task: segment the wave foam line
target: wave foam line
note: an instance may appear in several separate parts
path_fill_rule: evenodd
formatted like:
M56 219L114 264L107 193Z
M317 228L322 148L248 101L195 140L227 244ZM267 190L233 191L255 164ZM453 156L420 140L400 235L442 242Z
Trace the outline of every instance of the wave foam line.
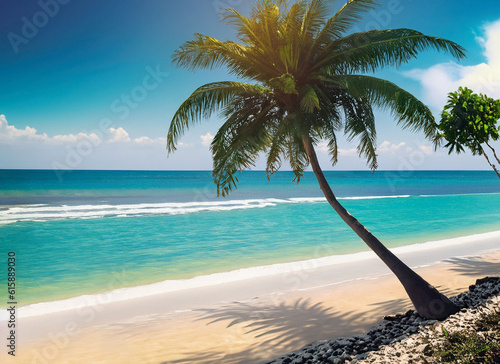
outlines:
M145 285L118 289L99 294L85 295L63 300L33 304L22 307L19 311L20 317L28 317L48 314L57 312L122 301L148 296L223 284L258 278L280 275L286 276L291 273L309 271L324 267L333 267L342 264L350 264L364 262L364 266L369 266L367 261L378 259L372 251L366 251L350 254L329 256L295 262L277 264L240 269L227 272L216 273L187 279L171 280ZM491 252L490 241L500 241L500 231L492 232L422 243L399 247L391 249L398 256L406 255L413 256L417 253L427 252L444 248L454 248L453 253L455 258L459 252L455 249L461 245L472 244L478 249L476 253L485 251L485 247L478 246L482 241ZM437 264L441 260L432 254L425 254L427 261L419 266L427 266ZM358 277L352 279L369 279L373 272L367 271L364 277ZM331 281L335 284L340 282Z
M123 205L94 205L56 206L28 207L14 207L0 212L0 224L12 223L19 221L42 221L53 220L76 219L111 217L127 217L151 215L176 215L194 213L204 211L227 211L241 209L262 208L270 206L275 206L278 200L274 199L246 200L215 202L162 203Z
M110 217L127 217L151 215L174 215L194 213L205 211L223 211L238 210L269 207L287 203L319 203L327 201L324 197L300 198L279 199L275 198L219 201L193 202L171 203L149 203L114 205L107 204L93 205L64 205L60 206L50 205L31 205L10 207L0 211L0 224L7 224L20 221L40 221L74 219L84 219ZM402 196L371 196L345 197L339 199L352 200L363 200L411 197L408 195Z

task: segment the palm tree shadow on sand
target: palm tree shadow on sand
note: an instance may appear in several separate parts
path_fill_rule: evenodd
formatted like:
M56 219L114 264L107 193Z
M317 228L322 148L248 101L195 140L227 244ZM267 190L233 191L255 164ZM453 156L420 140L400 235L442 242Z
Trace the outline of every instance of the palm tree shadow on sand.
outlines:
M244 303L240 303L226 308L205 310L203 320L210 320L209 325L221 321L229 321L227 328L240 323L244 329L244 334L253 336L257 338L267 338L262 344L269 345L282 345L287 344L294 347L306 340L319 335L327 337L339 330L350 328L357 322L353 312L337 312L330 308L324 307L322 303L311 304L310 300L298 299L294 304L288 304L283 302L272 306L258 306Z
M476 257L472 257L470 258L453 258L445 261L454 265L450 269L455 272L465 275L476 276L500 276L500 262L491 262L485 261L480 258Z
M312 342L330 339L334 337L338 337L340 332L353 331L359 331L362 327L362 322L354 312L339 312L325 306L321 303L313 303L309 300L300 299L290 304L283 302L270 306L246 303L235 303L215 309L209 309L201 310L199 321L208 321L205 325L210 325L223 322L229 328L236 326L239 339L255 339L256 343L246 350L236 353L225 354L221 352L199 353L194 352L184 359L168 362L169 363L187 363L191 362L202 363L222 363L263 362L286 352L296 350ZM266 351L275 349L273 353L266 356ZM282 348L281 352L276 353L276 348ZM228 342L229 348L232 343ZM237 340L238 336L232 338Z
M380 323L386 314L405 311L411 307L411 301L407 298L374 303L363 313L352 311L337 311L333 308L325 307L324 303L313 303L309 300L299 299L292 303L281 302L272 306L266 306L248 303L234 303L220 308L200 310L201 314L198 320L203 321L208 325L223 323L229 328L238 327L238 335L228 338L227 346L229 350L232 344L231 340L255 339L255 344L250 345L247 349L235 353L214 351L208 352L197 352L187 353L184 359L167 362L171 364L190 363L240 363L244 362L263 363L285 353L297 350L311 343L334 339L345 336L365 333L367 329L366 318L378 319L374 324Z

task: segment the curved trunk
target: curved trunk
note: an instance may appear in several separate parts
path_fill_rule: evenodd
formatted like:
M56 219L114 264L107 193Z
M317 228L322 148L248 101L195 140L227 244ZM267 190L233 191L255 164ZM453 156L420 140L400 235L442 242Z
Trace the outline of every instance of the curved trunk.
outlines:
M482 151L482 155L483 154L488 163L492 168L495 172L497 175L499 179L500 177L500 173L497 169L495 165L491 163L489 158L484 150L484 147L483 149L481 145L480 147Z
M487 146L491 149L493 153L495 158L500 165L500 160L496 153L495 149L486 141L487 142L485 142Z
M459 308L405 264L388 249L364 226L354 217L339 203L331 189L321 169L312 143L308 140L304 138L303 142L305 150L308 156L313 170L321 188L328 202L344 221L377 255L397 277L401 282L418 313L425 318L442 320L459 311Z

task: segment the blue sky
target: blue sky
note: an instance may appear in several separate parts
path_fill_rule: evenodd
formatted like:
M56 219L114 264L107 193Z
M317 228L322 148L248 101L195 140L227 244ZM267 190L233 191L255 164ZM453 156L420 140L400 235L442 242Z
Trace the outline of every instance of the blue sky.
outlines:
M215 118L192 128L182 139L178 152L168 158L165 149L165 138L169 123L177 107L199 86L207 82L231 79L224 69L194 73L173 67L169 61L173 51L198 32L223 40L235 37L232 28L222 23L217 12L226 7L233 7L245 14L253 2L246 0L124 0L88 1L74 0L4 0L0 6L0 116L0 168L143 169L211 169L211 159L208 146L221 121ZM366 15L356 30L406 27L455 41L468 49L468 58L458 63L448 55L429 51L399 69L388 69L377 74L398 84L426 102L437 116L445 101L447 93L463 85L500 99L500 1L484 0L474 4L468 0L442 1L384 0L378 9ZM467 155L448 155L444 149L434 152L422 135L409 133L398 128L387 114L380 112L377 116L380 169L489 169L483 158ZM341 144L340 160L337 169L366 169L365 162L359 159L353 145L343 140ZM325 169L329 169L329 158L320 144L319 149L320 160Z

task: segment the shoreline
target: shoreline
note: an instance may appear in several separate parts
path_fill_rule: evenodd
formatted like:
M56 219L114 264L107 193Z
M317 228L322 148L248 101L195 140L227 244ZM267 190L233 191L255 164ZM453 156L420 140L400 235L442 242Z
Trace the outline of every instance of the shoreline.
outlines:
M196 302L190 310L168 310L163 306L168 305L167 299L147 297L130 306L125 302L99 306L71 314L67 312L22 320L19 335L19 353L15 363L118 363L129 362L177 364L184 363L264 363L284 354L297 350L311 343L364 333L372 326L378 324L384 316L407 311L412 307L401 285L390 273L385 275L306 290L271 293L251 298L232 287L227 287L232 293L229 298L211 290L196 291L191 297L173 296L169 298ZM500 271L500 250L481 257L454 259L428 267L416 268L417 272L447 295L452 296L462 292L478 278ZM200 298L212 294L218 297L204 303Z
M217 363L264 362L314 342L362 333L386 315L404 311L411 307L404 290L397 280L381 262L370 259L321 267L307 266L288 274L280 274L149 295L115 302L112 296L102 294L101 299L84 307L23 318L23 307L19 308L19 354L16 358L16 363L115 363L128 362L159 363ZM401 257L428 281L449 296L462 292L477 279L489 275L500 275L500 238L494 233L487 239L463 239L460 245L449 244L432 250L432 264L421 264L429 260L429 251L415 246Z
M186 290L191 290L220 285L231 284L258 278L262 279L279 275L285 280L296 281L298 276L306 274L310 271L340 268L335 278L321 283L327 286L367 278L375 273L380 275L385 267L379 263L374 253L369 251L355 253L327 256L287 263L282 263L238 269L229 271L198 276L186 279L166 280L149 284L113 289L114 283L118 281L126 281L126 272L115 273L113 281L108 284L110 290L58 300L46 301L20 306L19 318L24 318L49 314L88 307L98 304L116 303L143 297L173 293ZM467 256L486 253L497 248L496 242L500 240L500 231L490 232L397 247L390 249L413 268L434 265L447 258L449 254L448 249L454 248L461 249L455 252L457 256ZM345 265L364 262L372 268L354 274L345 271ZM430 258L424 254L430 251L435 252ZM5 319L3 312L0 316L0 322Z

